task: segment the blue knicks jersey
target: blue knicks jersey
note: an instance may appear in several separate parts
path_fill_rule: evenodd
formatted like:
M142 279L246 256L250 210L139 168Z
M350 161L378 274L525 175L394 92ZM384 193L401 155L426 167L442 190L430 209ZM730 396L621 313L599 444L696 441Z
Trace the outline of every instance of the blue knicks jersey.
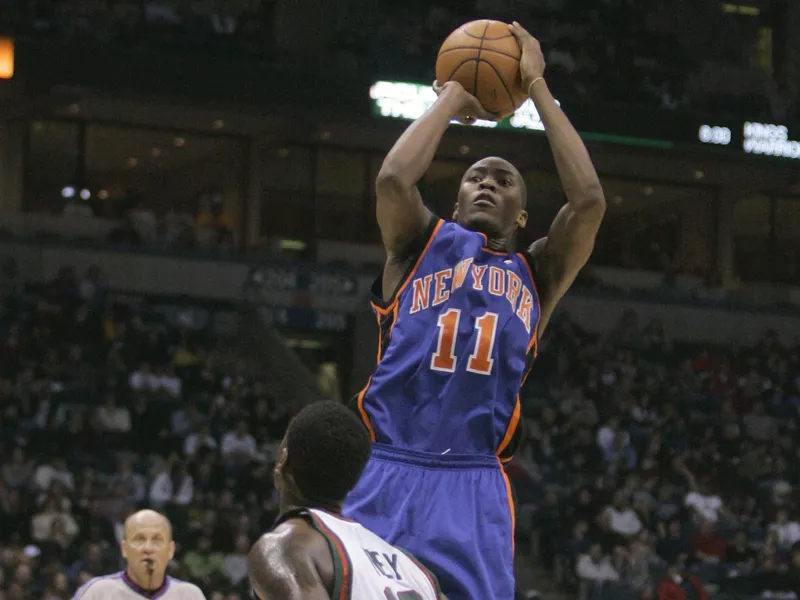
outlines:
M378 365L358 400L358 410L374 441L416 451L461 454L494 454L507 459L521 423L519 391L537 352L537 327L540 315L539 301L528 260L521 254L500 253L486 248L486 236L438 219L422 253L388 302L381 301L381 277L375 284L373 304L380 326Z

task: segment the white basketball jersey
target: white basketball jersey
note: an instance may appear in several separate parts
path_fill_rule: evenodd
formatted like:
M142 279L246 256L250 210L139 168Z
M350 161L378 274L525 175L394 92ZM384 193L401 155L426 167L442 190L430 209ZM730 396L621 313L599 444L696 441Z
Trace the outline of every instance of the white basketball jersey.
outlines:
M438 583L433 575L410 555L390 545L356 522L322 510L312 509L308 513L312 516L314 527L327 538L333 554L336 574L332 600L439 600Z

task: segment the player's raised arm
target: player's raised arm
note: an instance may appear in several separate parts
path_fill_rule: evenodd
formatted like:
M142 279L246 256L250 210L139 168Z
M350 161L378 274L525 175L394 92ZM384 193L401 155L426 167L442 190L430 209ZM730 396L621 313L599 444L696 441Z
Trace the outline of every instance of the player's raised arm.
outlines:
M606 208L606 204L601 184L586 148L577 132L555 101L543 77L545 65L539 42L515 21L509 28L520 43L523 52L521 60L522 84L534 102L544 125L567 201L554 220L546 237L534 243L528 251L534 259L541 304L541 316L539 332L543 331L556 304L565 293L589 258Z
M330 596L314 558L320 553L313 546L315 541L308 535L299 534L294 528L281 526L273 533L262 536L251 549L248 559L248 572L251 584L257 597L261 600L329 600Z
M376 180L377 219L389 260L405 258L408 251L425 231L432 218L432 214L424 205L416 186L430 166L443 135L452 119L457 119L468 122L477 119L490 119L494 117L485 112L476 99L458 83L448 82L441 86L433 85L439 97L426 112L408 127L386 156Z

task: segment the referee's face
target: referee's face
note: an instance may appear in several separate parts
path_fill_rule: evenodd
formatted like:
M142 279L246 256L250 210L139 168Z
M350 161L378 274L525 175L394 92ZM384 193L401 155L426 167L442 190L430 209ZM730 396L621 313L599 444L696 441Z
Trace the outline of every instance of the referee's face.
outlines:
M127 571L130 577L141 587L145 589L155 589L161 586L167 566L174 554L175 548L174 542L171 538L170 526L164 517L156 513L136 515L126 523L125 538L122 543L121 549L128 566Z

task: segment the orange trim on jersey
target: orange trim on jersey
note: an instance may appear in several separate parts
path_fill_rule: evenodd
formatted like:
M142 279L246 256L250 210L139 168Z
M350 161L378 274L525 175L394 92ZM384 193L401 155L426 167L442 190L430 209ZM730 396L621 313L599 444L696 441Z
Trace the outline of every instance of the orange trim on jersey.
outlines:
M521 403L519 394L517 394L514 409L504 436L496 452L498 459L508 446L512 440L515 432L520 423L521 413Z
M404 280L394 293L391 302L384 307L382 307L371 301L370 304L377 314L378 328L378 346L376 360L376 365L380 364L383 341L382 336L381 317L393 313L392 323L388 333L389 337L397 321L399 306L399 297L409 283L439 230L444 223L444 219L439 219L432 231L425 246L411 269L405 276ZM375 432L368 414L364 406L364 399L372 380L371 375L365 386L358 395L357 402L358 410L362 421L367 428L372 442L376 442Z
M351 583L350 563L349 558L343 544L337 535L325 525L321 519L312 516L315 525L334 545L339 556L340 562L342 566L342 581L341 590L338 598L333 600L348 600L349 596L349 590Z
M383 316L387 315L390 311L390 306L386 308L383 308L371 301L370 300L370 304L373 309L378 313L378 316Z
M527 270L533 288L533 292L535 296L539 312L535 329L534 330L533 335L528 347L528 352L530 352L531 348L534 348L534 357L538 356L538 336L539 324L541 320L542 308L541 301L533 274L528 260L524 254L520 252L516 253L521 259Z
M362 421L369 433L372 442L376 442L376 435L370 419L364 407L364 397L371 383L372 377L371 375L365 386L358 395L357 402L358 411Z
M488 237L485 233L479 232L474 232L479 234L485 240L481 249L486 252L496 255L501 256L508 256L511 254L506 251L500 251L494 250L488 247ZM471 229L467 231L472 231Z
M429 238L411 270L406 275L403 282L400 285L395 291L391 302L385 306L384 314L388 314L398 302L400 296L412 279L435 237L442 226L446 222L442 219L439 219L432 232Z
M510 535L512 543L512 557L515 552L515 539L514 539L516 523L516 518L515 509L512 490L510 481L501 462L499 462L499 467L506 487L507 495L507 499L509 507L511 519L511 530Z
M376 364L380 363L381 357L381 351L383 343L383 330L381 320L381 315L376 315L376 319L378 327L378 344L376 354Z

